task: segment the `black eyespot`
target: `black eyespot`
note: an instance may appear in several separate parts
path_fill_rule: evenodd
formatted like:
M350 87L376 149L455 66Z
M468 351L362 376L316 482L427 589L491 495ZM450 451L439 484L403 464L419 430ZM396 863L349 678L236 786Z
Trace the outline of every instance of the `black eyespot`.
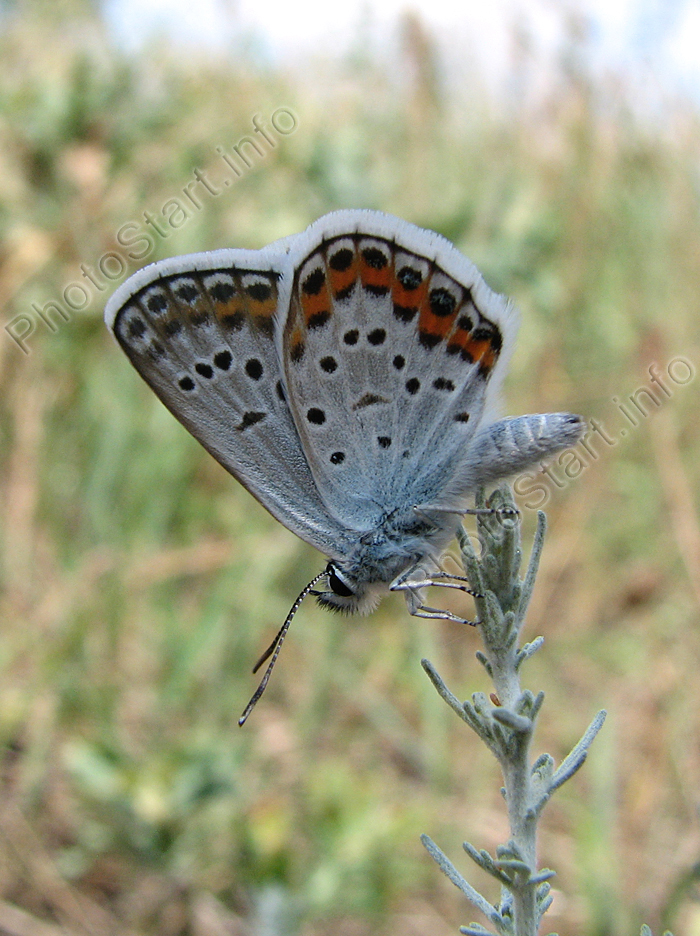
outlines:
M240 331L243 327L245 323L245 315L240 311L236 311L222 316L221 321L224 327L233 331Z
M386 337L386 331L381 328L377 328L370 332L367 336L368 340L370 344L376 346L381 344L385 341Z
M318 295L325 284L325 274L322 268L315 268L305 279L302 284L302 291L307 295Z
M271 294L271 289L270 284L259 282L250 285L246 288L246 292L253 300L262 302L270 298Z
M373 247L367 247L362 252L362 258L371 268L379 270L384 269L387 265L388 261L386 255L380 249Z
M310 408L307 413L307 417L310 422L316 425L321 425L325 423L326 417L324 411L320 409L316 408Z
M412 395L416 394L420 388L420 381L416 378L412 378L407 381L405 385L408 392Z
M178 319L173 319L164 324L164 328L165 334L169 336L173 336L179 333L182 329L182 324Z
M220 369L226 371L230 368L233 360L231 353L227 350L223 350L216 353L213 358L215 366Z
M334 292L334 297L337 302L343 301L349 297L352 293L355 288L356 283L355 279L346 286Z
M187 376L183 376L179 381L179 385L182 390L187 391L191 391L195 389L195 384L191 377Z
M329 264L332 269L341 272L349 268L349 267L353 261L353 251L348 248L341 248L330 257Z
M377 441L380 447L384 449L390 447L392 441L390 437L386 436L379 436Z
M405 306L395 303L394 302L393 311L394 316L400 321L404 323L408 323L412 321L418 313L419 310L417 306Z
M157 314L165 310L168 306L168 300L161 294L155 294L147 299L146 304L150 312Z
M331 590L338 596L347 598L352 597L354 593L342 580L337 574L332 564L330 562L325 572L328 574L328 583Z
M455 384L451 380L441 377L439 377L433 381L433 387L438 390L442 390L444 391L451 392L455 390Z
M335 359L331 356L326 356L320 360L320 365L322 370L327 373L333 373L337 368L337 363Z
M436 345L440 343L442 339L440 335L424 331L419 331L419 338L420 344L428 350L433 349Z
M439 317L443 317L451 315L454 311L456 307L456 299L453 294L443 287L439 287L430 291L429 296L430 307L433 314Z
M245 365L245 371L250 378L254 380L259 380L263 373L263 368L261 362L255 358L250 358Z
M203 377L207 379L211 379L214 373L213 369L209 364L202 362L197 362L195 365L195 371Z
M405 365L405 358L401 355L396 355L393 360L393 365L397 370L401 370Z
M341 451L337 451L332 453L330 457L330 462L335 465L340 464L345 460L345 454Z
M186 283L177 288L175 291L176 296L180 299L188 303L194 302L198 295L198 290L192 284Z
M146 332L146 327L143 321L137 317L133 317L128 323L128 336L136 338L140 337Z
M235 427L237 430L242 432L266 418L267 414L264 412L248 411L243 414L241 422Z
M402 286L409 291L416 289L421 283L423 279L422 273L420 271L404 265L398 272L397 277Z
M346 344L351 346L356 344L359 337L359 333L357 329L352 329L345 333L343 339Z
M328 322L331 316L330 310L322 310L310 316L307 322L307 327L310 329L320 328Z
M215 301L224 303L229 301L235 295L235 288L231 283L219 281L214 283L209 290L211 296Z

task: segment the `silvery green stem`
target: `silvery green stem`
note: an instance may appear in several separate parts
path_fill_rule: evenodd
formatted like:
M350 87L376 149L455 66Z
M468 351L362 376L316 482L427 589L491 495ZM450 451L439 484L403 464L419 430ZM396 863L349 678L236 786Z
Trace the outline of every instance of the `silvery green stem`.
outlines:
M446 875L485 916L499 936L536 936L542 917L551 904L549 880L555 872L537 869L537 826L542 810L554 791L578 770L605 718L605 711L598 714L573 750L555 771L553 758L545 754L530 764L530 745L544 695L520 688L520 666L543 645L540 637L520 648L518 642L535 581L546 528L546 517L540 512L527 572L521 581L519 574L522 561L519 523L510 489L502 488L491 496L487 506L498 512L478 511L477 526L481 549L478 557L468 536L463 530L459 538L464 569L472 587L482 595L476 601L484 650L476 655L494 682L495 696L476 693L463 703L451 692L427 659L422 665L442 698L480 737L499 761L504 780L503 791L509 816L511 836L507 843L497 848L495 858L467 843L463 844L468 856L500 884L500 901L494 905L469 884L454 865L427 836L423 836L424 845ZM474 922L460 931L468 936L486 936L493 933ZM485 507L483 495L477 499L477 508Z

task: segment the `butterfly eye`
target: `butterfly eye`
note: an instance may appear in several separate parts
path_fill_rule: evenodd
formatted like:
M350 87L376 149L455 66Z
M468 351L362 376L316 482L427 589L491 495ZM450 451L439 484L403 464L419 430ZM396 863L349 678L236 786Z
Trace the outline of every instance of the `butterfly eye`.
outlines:
M326 572L330 589L338 596L347 598L351 597L355 594L338 575L333 565L329 563Z

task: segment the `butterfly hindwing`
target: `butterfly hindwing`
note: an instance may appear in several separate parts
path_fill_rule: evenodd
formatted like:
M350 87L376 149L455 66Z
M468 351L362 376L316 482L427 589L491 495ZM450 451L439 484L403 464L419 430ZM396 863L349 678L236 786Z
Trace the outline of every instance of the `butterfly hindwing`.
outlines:
M419 250L415 228L405 223L388 237L386 216L361 211L338 213L323 219L324 227L298 246L309 251L297 259L282 344L291 408L314 479L326 504L343 523L356 529L371 528L386 511L435 499L457 467L483 417L489 385L514 328L505 303L487 288L473 266L437 234L426 244L423 230Z
M107 321L134 366L167 407L204 447L286 526L330 556L335 555L344 535L325 514L286 401L286 392L275 341L279 305L287 291L285 257L269 251L226 250L180 258L151 265L132 278L112 298L107 308Z

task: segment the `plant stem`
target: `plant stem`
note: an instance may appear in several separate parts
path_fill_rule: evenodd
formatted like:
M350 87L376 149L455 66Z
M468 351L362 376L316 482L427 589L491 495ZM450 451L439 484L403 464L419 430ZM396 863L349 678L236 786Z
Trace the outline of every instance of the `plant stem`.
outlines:
M530 765L530 747L538 714L545 696L521 689L519 668L542 644L541 637L519 649L518 641L535 580L546 529L545 515L540 512L528 569L523 580L519 576L522 559L519 524L512 495L507 487L492 493L488 506L494 509L485 511L483 495L477 498L477 525L481 548L478 558L467 534L463 530L459 538L464 568L471 585L480 594L476 601L484 649L476 655L492 679L496 692L489 698L479 692L463 703L450 691L428 660L422 664L442 698L485 742L499 762L504 780L504 792L511 832L509 841L497 849L495 858L465 842L466 853L501 884L501 903L494 905L472 887L427 835L423 837L424 844L445 874L487 918L501 936L537 936L539 922L551 903L548 881L554 872L537 869L537 826L542 810L552 793L582 765L595 735L602 725L606 713L599 713L568 757L555 773L553 758L543 755ZM489 934L483 927L475 924L461 928L464 934Z

